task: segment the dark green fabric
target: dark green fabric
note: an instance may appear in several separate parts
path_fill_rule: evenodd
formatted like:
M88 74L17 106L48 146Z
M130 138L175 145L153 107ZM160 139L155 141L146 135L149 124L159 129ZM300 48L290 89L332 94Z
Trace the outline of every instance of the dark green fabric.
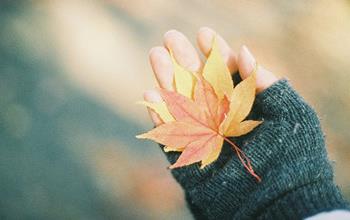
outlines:
M286 80L280 80L256 97L252 113L247 118L264 120L264 123L248 134L232 140L241 147L252 162L253 167L257 174L263 179L259 184L245 169L230 146L225 143L221 155L217 161L201 170L198 164L172 170L173 175L183 188L185 193L188 204L195 218L200 219L300 219L311 216L320 212L335 209L347 209L348 205L333 181L333 171L328 159L323 135L318 118L314 110L294 91ZM169 161L174 164L180 153L167 153Z

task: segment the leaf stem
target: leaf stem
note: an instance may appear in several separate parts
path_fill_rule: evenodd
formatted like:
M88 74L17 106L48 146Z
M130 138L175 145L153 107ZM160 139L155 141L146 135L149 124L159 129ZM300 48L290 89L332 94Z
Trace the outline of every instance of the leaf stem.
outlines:
M224 139L225 140L230 144L231 144L233 148L236 152L239 159L243 165L252 176L256 178L258 182L261 182L261 178L255 173L251 164L251 162L250 160L238 146L228 138L222 135L221 135Z

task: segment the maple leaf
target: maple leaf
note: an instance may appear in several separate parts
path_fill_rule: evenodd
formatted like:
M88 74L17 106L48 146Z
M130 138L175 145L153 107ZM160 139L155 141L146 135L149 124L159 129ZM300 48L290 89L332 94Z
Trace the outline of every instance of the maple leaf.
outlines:
M172 51L170 51L170 53L173 65L174 71L174 85L177 92L189 98L191 98L193 93L193 89L195 81L195 80L192 73L181 66L179 65L173 55Z
M215 91L219 98L220 99L224 97L224 95L230 97L233 91L233 83L230 72L222 57L216 37L214 37L212 45L212 48L208 58L204 66L203 71L202 73L204 77L213 87Z
M150 139L166 146L163 151L177 151L182 152L177 161L169 167L172 169L188 165L195 163L201 162L201 169L215 161L219 157L224 141L228 142L236 152L238 157L246 169L255 177L260 181L260 177L255 174L250 161L245 155L242 150L233 143L228 137L235 137L243 135L251 131L262 122L258 121L248 120L244 121L251 109L255 98L256 82L255 84L256 76L255 71L247 78L240 83L234 88L230 73L220 54L215 38L213 41L212 49L202 73L192 73L186 70L176 63L172 55L174 66L174 83L176 87L176 91L170 91L163 89L158 90L164 102L158 103L154 103L144 102L144 104L154 110L160 117L164 123L146 133L137 136L137 138L144 139Z

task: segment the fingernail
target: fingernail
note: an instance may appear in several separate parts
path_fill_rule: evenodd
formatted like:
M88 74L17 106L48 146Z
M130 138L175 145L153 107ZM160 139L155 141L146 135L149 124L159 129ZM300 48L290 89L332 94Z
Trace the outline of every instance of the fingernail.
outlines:
M179 33L180 32L174 29L171 30L167 31L164 35L164 37L165 39L171 36L178 35Z
M151 48L149 52L149 57L153 56L151 55L162 53L160 54L164 53L167 53L166 49L164 47L160 46L156 46L156 47Z
M215 33L211 28L207 27L201 27L199 30L199 32L205 33L210 35L214 35Z
M216 34L213 30L207 27L201 27L198 32L198 36L200 41L206 41L201 43L203 44L208 45L210 45L211 47L213 39ZM210 49L211 48L208 48L208 53Z
M256 61L254 57L251 53L247 47L248 46L243 45L241 49L241 54L244 59L248 65L250 65L252 69L254 69L256 65Z

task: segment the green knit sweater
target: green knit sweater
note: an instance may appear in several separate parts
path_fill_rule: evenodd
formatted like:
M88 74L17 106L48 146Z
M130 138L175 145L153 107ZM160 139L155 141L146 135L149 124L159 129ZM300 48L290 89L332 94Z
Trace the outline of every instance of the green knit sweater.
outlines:
M232 140L239 145L252 162L253 168L262 179L260 183L245 170L237 157L229 146L225 144L218 160L204 169L200 169L198 164L172 170L173 175L183 188L190 209L196 219L301 219L324 211L338 209L347 209L348 205L341 195L340 191L333 181L333 171L327 156L323 133L317 116L314 110L292 89L287 80L280 80L256 97L252 112L247 118L264 120L263 124L248 134ZM174 164L180 153L167 153L168 160Z

